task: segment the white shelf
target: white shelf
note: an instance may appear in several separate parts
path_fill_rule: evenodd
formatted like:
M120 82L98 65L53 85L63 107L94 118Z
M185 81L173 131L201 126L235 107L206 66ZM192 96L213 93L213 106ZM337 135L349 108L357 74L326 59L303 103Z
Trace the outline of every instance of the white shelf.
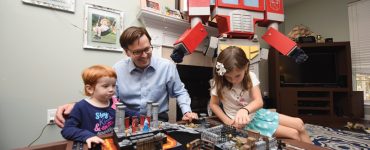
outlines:
M141 9L138 14L137 17L145 26L152 37L152 44L155 45L162 45L164 46L173 47L173 43L186 31L186 29L190 28L190 23L184 20L168 16L147 10L143 9ZM217 28L206 26L206 29L208 33L208 36L217 36L217 32L218 34ZM200 44L197 48L198 51L204 49L207 44L207 40L204 40L202 44Z
M145 26L149 27L153 27L164 30L170 31L172 32L176 32L180 33L184 31L188 28L190 27L190 23L184 20L172 17L166 16L162 14L157 13L142 9L141 9L138 14L137 17Z

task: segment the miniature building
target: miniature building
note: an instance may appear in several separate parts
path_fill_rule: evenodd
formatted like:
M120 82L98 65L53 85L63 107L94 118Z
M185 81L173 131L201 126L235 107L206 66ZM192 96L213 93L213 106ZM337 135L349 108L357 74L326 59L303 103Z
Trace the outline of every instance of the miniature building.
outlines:
M163 138L166 138L163 133L160 133L154 136L140 139L137 140L136 147L137 150L157 150L162 149L163 143Z
M192 141L186 145L187 150L214 150L214 145L211 141L199 139L196 139Z
M125 111L126 105L125 107L122 103L118 105L115 106L117 106L116 113L116 117L115 128L114 128L117 135L118 136L125 136L125 125L124 121L125 117Z
M158 103L153 103L152 106L152 116L153 118L152 123L152 127L154 128L158 128L158 119L159 105Z
M151 117L152 115L152 103L154 102L150 101L147 101L147 116Z
M120 102L119 102L118 102L115 104L116 108L115 116L117 116L115 119L115 127L116 129L119 117L118 116L120 115L118 109L117 111L119 105L120 106L124 104Z

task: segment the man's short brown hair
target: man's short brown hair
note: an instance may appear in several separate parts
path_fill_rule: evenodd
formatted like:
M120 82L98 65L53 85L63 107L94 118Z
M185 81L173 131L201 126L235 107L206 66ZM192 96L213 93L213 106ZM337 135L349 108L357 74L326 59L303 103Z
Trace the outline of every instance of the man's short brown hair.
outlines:
M137 40L139 39L144 35L146 35L149 40L149 42L151 42L151 38L146 29L142 27L139 27L133 26L128 28L121 34L120 39L120 43L121 47L125 50L128 50L128 46L132 44Z

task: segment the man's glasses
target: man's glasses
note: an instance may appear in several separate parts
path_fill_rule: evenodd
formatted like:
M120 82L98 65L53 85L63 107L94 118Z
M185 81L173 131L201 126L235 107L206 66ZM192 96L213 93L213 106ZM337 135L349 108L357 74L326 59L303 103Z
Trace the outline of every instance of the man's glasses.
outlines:
M153 50L153 46L151 46L144 48L144 49L132 51L133 50L128 50L135 56L140 56L144 53L143 52L147 54L151 53Z

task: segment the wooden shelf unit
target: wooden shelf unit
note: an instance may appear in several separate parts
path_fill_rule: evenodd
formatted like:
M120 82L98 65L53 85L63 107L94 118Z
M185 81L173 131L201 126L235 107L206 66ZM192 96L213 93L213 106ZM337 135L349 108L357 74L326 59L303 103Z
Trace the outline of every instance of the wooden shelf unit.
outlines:
M291 71L293 72L303 68L299 68L290 66L283 66L287 60L286 56L281 55L278 51L272 49L269 52L269 83L270 87L269 89L270 97L276 105L277 111L280 113L295 117L301 117L305 122L318 123L322 123L333 120L332 118L336 119L347 118L359 118L363 117L363 113L360 112L363 107L360 103L357 96L353 96L352 85L351 57L349 42L335 42L333 43L310 43L298 44L306 53L317 52L332 53L333 57L335 70L336 82L335 84L326 85L304 84L306 83L298 84L285 84L284 78L285 80L283 69L288 72Z

